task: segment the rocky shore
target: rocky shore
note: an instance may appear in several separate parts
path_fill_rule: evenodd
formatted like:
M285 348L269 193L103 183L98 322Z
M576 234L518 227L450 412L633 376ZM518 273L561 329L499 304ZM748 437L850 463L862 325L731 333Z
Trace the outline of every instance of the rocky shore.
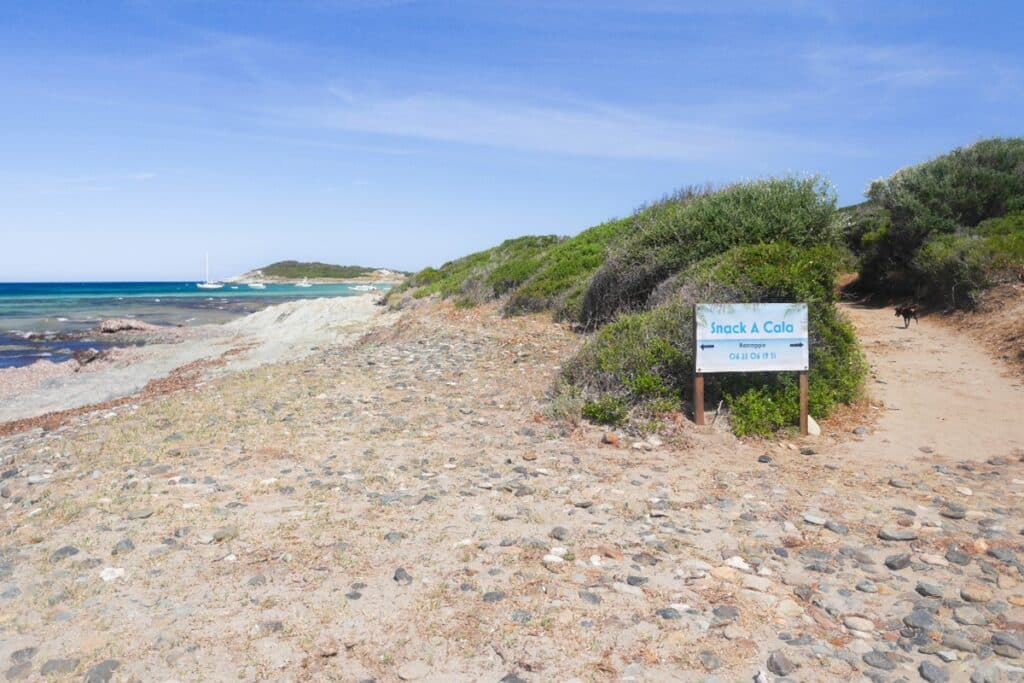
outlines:
M546 397L563 358L580 342L575 334L540 317L506 320L487 307L465 311L429 304L401 314L381 313L383 324L357 342L338 338L293 361L262 364L206 378L171 394L80 415L55 429L20 432L0 440L0 626L0 667L9 681L47 677L95 680L584 681L1014 681L1024 677L1023 453L1010 438L982 441L978 449L948 449L940 425L924 443L892 453L893 430L877 405L823 424L824 436L808 441L741 442L720 429L695 427L680 417L659 438L567 425L551 420ZM896 381L876 349L877 381Z

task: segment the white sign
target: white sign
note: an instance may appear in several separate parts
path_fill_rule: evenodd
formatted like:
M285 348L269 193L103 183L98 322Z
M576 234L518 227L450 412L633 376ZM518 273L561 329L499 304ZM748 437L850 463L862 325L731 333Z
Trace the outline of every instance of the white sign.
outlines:
M783 304L697 304L696 309L696 373L780 371L806 371L809 367L808 319L807 304L801 303Z

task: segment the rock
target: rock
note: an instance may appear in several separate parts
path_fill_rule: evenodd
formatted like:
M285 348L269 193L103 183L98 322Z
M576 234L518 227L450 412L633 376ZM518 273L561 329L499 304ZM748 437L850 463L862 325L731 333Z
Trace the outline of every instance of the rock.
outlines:
M126 517L130 520L139 520L146 519L150 517L154 514L154 510L151 508L140 508L142 509L135 510L129 513Z
M923 630L932 630L937 627L937 623L931 613L925 609L917 608L903 619L904 624L912 628Z
M993 596L992 590L983 584L973 582L964 585L960 591L961 598L969 602L978 602L982 603L990 601Z
M954 546L949 546L945 555L945 559L954 564L961 566L967 566L971 561L971 557Z
M116 556L126 554L135 549L133 542L128 538L124 538L117 543L111 551L111 555Z
M872 650L862 655L862 661L872 667L888 671L894 670L897 665L896 661L892 658L890 654L879 650Z
M771 462L772 460L770 456L766 454L762 454L757 459L759 463L766 464Z
M807 419L808 423L808 435L813 436L821 436L821 428L812 416L808 415Z
M978 610L973 607L967 606L959 607L954 610L954 620L963 625L969 625L982 626L987 624L987 618Z
M108 319L101 322L98 328L99 332L106 334L112 334L120 332L149 331L156 331L160 328L155 325L141 321L130 319Z
M966 515L966 511L963 506L953 503L948 503L941 507L939 511L940 515L947 518L957 520L964 519Z
M816 450L813 447L807 446L800 448L799 452L803 455L807 456L816 454Z
M403 568L399 566L396 570L393 576L393 580L400 585L404 585L407 586L411 584L413 580L411 575Z
M397 543L406 538L406 534L396 531L392 531L385 534L384 539L387 542L392 544Z
M569 537L570 533L568 529L564 527L560 526L555 526L549 533L550 537L556 540L565 542Z
M830 531L839 535L847 535L849 532L849 528L845 525L830 520L823 526Z
M883 528L878 533L878 537L883 540L892 541L910 541L918 539L918 535L915 530L907 528Z
M739 613L738 609L734 606L730 605L719 605L712 610L719 623L722 623L736 619L738 617Z
M786 656L783 652L777 650L770 654L767 661L767 666L769 671L779 676L787 676L796 669L796 665L790 660Z
M912 488L912 483L908 481L898 478L893 477L888 481L889 485L895 488L902 489L908 489Z
M58 562L63 559L76 555L80 552L78 548L68 545L67 545L60 548L50 555L49 561L52 563Z
M709 650L703 650L698 654L698 658L706 670L711 671L721 668L724 663L719 657Z
M869 434L870 430L866 427L862 426L858 426L852 430L853 435L863 436Z
M31 661L33 657L37 654L39 648L33 647L26 647L12 652L9 658L12 664L23 664Z
M503 591L491 591L483 594L483 601L491 603L498 602L505 599L506 595Z
M903 553L899 554L893 555L887 557L884 562L885 566L894 571L902 570L910 565L911 557L909 553Z
M578 594L581 599L586 602L593 605L599 605L602 601L601 597L591 592L581 590Z
M916 588L917 593L925 597L942 597L943 591L943 587L935 584L927 583L922 581L917 583Z
M532 615L528 611L522 610L514 610L511 615L511 620L516 623L529 623L532 619Z
M213 540L217 542L223 542L233 540L237 538L239 534L238 526L234 525L228 525L217 530L213 534Z
M828 520L824 517L811 513L805 513L803 518L806 523L811 524L817 526L823 526Z
M119 668L120 664L118 660L111 659L107 659L95 665L88 670L84 679L84 683L108 683L113 675L113 672Z
M100 578L105 582L110 582L125 576L125 568L105 567L100 573Z
M10 667L5 673L5 679L8 681L15 681L22 680L28 677L31 672L31 662L25 662L20 664L16 664Z
M601 442L605 444L614 446L618 446L620 439L616 434L608 432L603 434Z
M397 674L398 678L404 681L412 681L419 680L427 676L430 672L430 668L426 663L419 660L415 660L404 664L398 669Z
M866 579L861 581L856 584L856 590L867 593L877 593L878 589L876 584L870 580Z
M663 608L656 611L657 616L667 620L676 620L681 618L681 613L677 609L670 607L666 607L668 608Z
M852 615L846 617L843 622L848 629L870 633L875 630L875 625L870 619L858 616Z
M918 671L921 678L930 683L947 683L950 679L950 675L947 669L938 666L927 660L919 664Z
M51 659L46 661L41 667L40 672L42 676L67 675L74 673L78 667L79 663L79 659L75 658L68 658L64 659Z

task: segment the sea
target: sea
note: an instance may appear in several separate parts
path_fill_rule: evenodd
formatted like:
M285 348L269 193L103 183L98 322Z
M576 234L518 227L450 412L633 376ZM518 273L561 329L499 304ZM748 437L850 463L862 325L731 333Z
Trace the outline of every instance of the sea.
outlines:
M313 284L309 287L267 283L264 289L253 289L244 284L227 284L219 290L200 290L195 282L89 282L85 283L0 283L0 369L28 365L38 361L62 362L72 357L76 351L92 348L100 350L123 344L104 339L93 332L101 321L112 318L129 318L163 326L187 326L222 323L262 309L273 304L302 299L364 295L349 284ZM386 290L388 286L377 284L378 289Z

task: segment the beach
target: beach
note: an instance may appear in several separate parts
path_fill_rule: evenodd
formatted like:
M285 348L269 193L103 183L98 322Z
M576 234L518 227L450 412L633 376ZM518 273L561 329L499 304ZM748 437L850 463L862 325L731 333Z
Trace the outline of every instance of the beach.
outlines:
M1018 678L1024 595L1016 549L1024 487L1023 445L1010 415L992 415L969 449L921 379L933 370L902 365L906 333L891 325L891 311L851 310L888 403L870 402L824 422L821 438L737 441L720 422L699 429L681 415L655 436L562 422L552 417L550 390L581 337L543 315L506 319L492 305L463 310L430 300L393 313L367 299L286 303L241 320L229 334L200 342L215 354L253 345L170 391L7 435L0 440L2 515L7 532L0 544L0 656L11 675L111 673L111 680L565 681L602 680L869 680L889 671L914 676L939 653L963 680L979 670L992 681ZM993 371L962 391L986 391L1003 401L1019 397L1020 388ZM909 432L900 402L921 401L922 429ZM887 644L913 637L922 643L893 651ZM337 306L352 314L339 327Z

